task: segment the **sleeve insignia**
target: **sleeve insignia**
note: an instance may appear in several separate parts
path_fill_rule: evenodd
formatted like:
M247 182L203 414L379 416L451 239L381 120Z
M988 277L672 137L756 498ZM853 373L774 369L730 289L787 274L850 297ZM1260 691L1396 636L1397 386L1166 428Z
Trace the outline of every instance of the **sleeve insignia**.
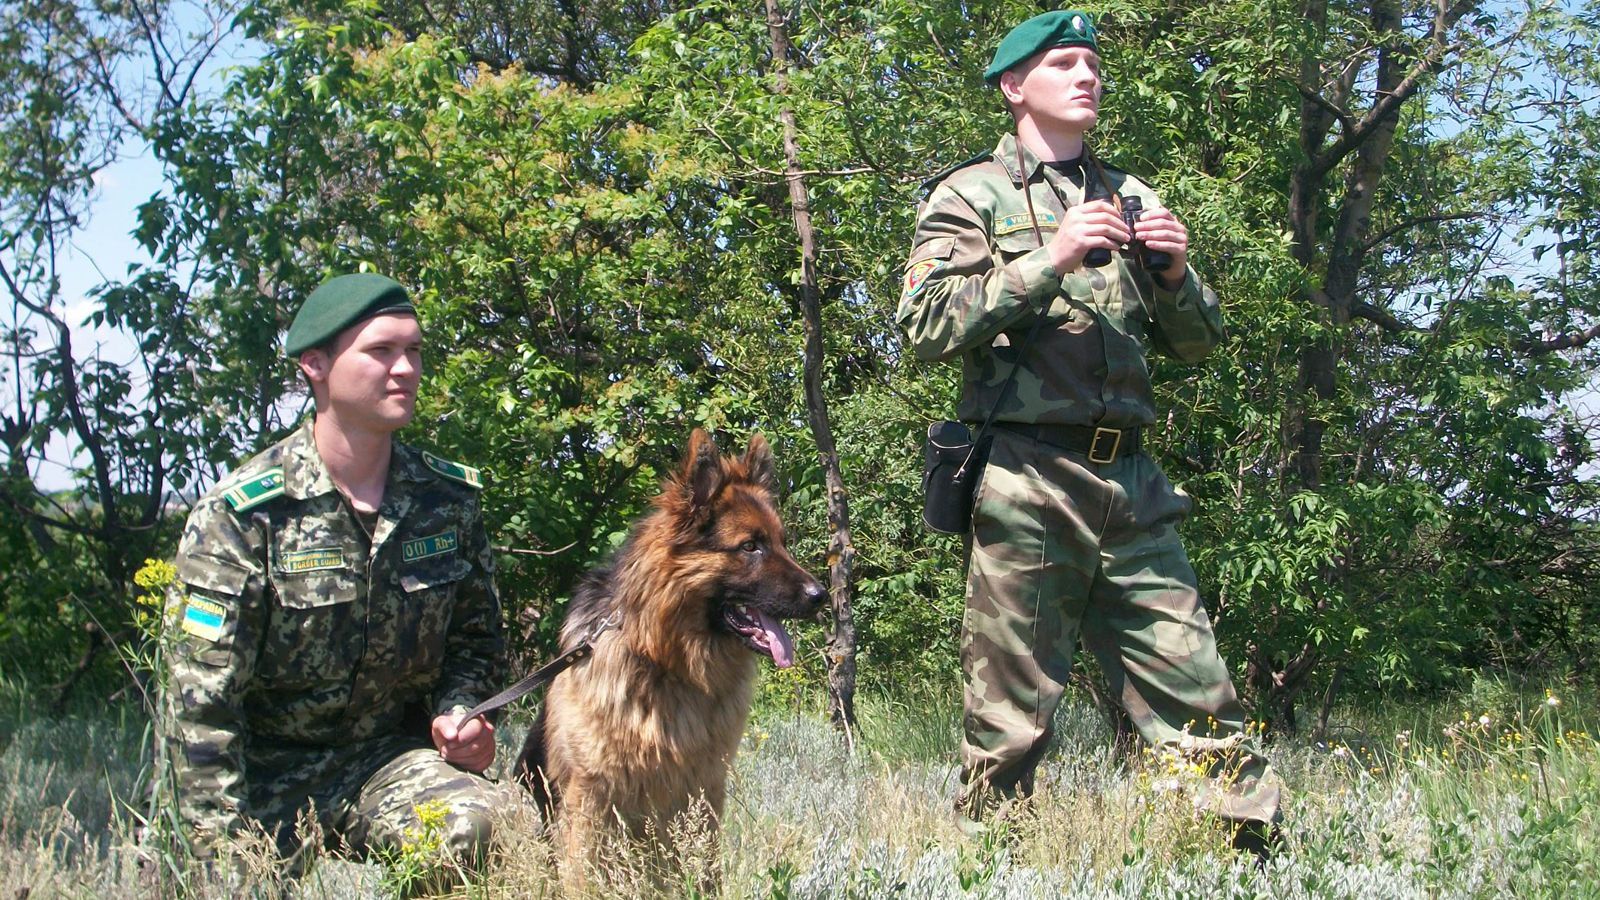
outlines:
M467 485L476 489L481 489L483 485L481 474L479 469L442 459L424 450L421 455L424 462L431 470L448 479Z
M182 620L182 627L185 632L208 641L215 642L221 639L228 612L227 608L221 604L206 598L192 595L187 598Z
M915 296L925 284L928 277L935 271L943 265L943 259L926 259L910 265L906 271L903 284L903 297L910 297Z
M275 467L252 479L235 486L224 493L225 500L234 511L240 513L248 512L266 502L283 494L285 490L282 467Z

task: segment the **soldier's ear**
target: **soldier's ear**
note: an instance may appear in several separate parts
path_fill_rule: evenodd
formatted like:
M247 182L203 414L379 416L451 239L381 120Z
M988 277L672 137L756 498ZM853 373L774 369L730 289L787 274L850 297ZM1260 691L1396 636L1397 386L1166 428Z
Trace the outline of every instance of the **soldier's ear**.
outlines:
M1002 102L1009 111L1015 112L1015 105L1023 99L1023 91L1021 87L1021 77L1015 67L1002 73L998 81Z
M331 365L331 359L327 351L321 348L314 348L302 352L299 357L297 363L300 370L309 383L316 385L326 383Z
M317 348L304 351L297 361L297 366L312 396L315 409L320 412L326 403L322 398L327 394L327 383L331 366L331 356L326 349Z

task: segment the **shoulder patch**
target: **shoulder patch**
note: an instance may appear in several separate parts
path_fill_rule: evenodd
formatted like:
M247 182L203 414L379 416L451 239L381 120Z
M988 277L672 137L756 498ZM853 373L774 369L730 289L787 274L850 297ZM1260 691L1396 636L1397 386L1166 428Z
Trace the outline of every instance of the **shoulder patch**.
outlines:
M224 493L225 500L235 512L244 513L282 494L285 490L282 467L274 467L255 477L235 486Z
M928 258L912 264L906 270L903 283L902 297L908 299L917 295L929 276L943 265L944 260L936 258Z
M967 167L989 161L993 158L993 150L986 151L938 172L923 182L920 188L924 194L931 193L938 184L949 176L957 171Z
M431 470L446 478L469 486L480 490L483 486L480 470L476 468L442 459L426 451L422 451L421 455L424 462Z
M197 596L191 596L186 600L181 626L184 631L195 636L214 643L222 638L229 611L227 607L213 600Z

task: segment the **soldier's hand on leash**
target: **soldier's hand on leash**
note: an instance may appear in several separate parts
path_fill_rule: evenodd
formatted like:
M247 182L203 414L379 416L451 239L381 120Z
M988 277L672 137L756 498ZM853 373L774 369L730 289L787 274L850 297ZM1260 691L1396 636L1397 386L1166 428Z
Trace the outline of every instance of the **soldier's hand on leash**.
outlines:
M1055 237L1048 244L1052 265L1062 274L1078 270L1089 251L1100 248L1116 251L1131 238L1126 225L1114 206L1109 201L1097 200L1067 208Z
M496 750L493 725L482 715L465 722L460 721L464 711L449 713L435 717L432 722L432 737L444 760L461 768L476 772L483 772L493 761Z

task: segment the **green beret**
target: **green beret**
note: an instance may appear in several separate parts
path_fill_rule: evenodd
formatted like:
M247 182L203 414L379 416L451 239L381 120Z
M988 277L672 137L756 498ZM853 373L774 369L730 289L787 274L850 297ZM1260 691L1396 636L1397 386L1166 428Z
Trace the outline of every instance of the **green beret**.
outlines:
M388 313L416 313L404 287L397 281L382 275L363 273L336 276L326 281L312 292L301 307L290 326L285 342L285 353L292 358L307 350L316 348L332 340L345 328L376 315Z
M984 75L985 82L991 87L997 87L1003 73L1041 52L1058 47L1083 46L1099 52L1093 18L1086 12L1075 10L1057 10L1033 17L1015 27L1002 39Z

